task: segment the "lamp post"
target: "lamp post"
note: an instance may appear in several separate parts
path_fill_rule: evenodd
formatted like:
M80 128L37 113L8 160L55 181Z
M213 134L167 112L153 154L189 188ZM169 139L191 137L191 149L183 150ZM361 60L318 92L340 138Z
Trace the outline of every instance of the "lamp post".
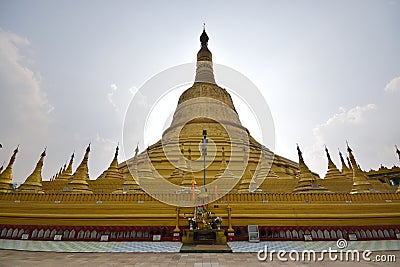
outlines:
M202 146L202 150L204 161L204 191L207 192L206 183L206 162L207 148L206 146L208 142L207 135L207 130L203 130L203 137Z

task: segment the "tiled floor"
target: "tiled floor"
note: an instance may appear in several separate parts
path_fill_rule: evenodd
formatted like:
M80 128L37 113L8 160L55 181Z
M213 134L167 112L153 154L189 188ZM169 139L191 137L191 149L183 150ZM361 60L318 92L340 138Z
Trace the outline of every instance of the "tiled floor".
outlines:
M34 241L26 240L22 241L18 240L8 240L0 239L0 249L9 249L18 250L37 251L60 252L138 252L136 253L145 252L179 252L182 245L180 242L88 242L54 241Z
M397 266L400 259L400 240L380 241L349 241L345 250L357 250L361 251L368 250L374 251L370 256L371 260L380 255L389 256L393 255L396 262L380 262L374 260L367 262L362 260L359 262L333 261L325 254L322 262L310 260L306 261L293 260L279 261L276 252L272 262L270 258L264 261L260 261L257 256L257 252L267 247L269 252L276 250L294 251L315 250L318 259L321 255L320 251L330 249L338 250L336 241L305 242L297 241L283 241L254 243L242 242L228 242L233 251L242 253L178 253L182 245L178 242L78 242L44 241L0 240L0 266L94 266L98 267L103 266L212 266L294 266L302 265L311 266L388 266Z
M208 252L213 253L231 253L232 251L228 245L218 245L198 244L184 244L181 248L180 252L183 253L204 253Z
M320 252L324 250L328 250L330 248L333 250L338 250L337 241L315 241L311 242L297 241L273 241L271 242L250 243L248 242L229 242L229 245L233 252L257 252L261 249L265 249L265 246L267 246L269 251L276 250L274 251L282 250L289 251L293 250L298 251L309 250L313 250L316 252ZM377 240L373 241L343 241L347 243L344 248L348 250L352 250L356 249L362 251L368 250L375 251L400 250L400 240Z
M79 266L81 267L92 266L98 267L107 266L173 266L220 267L225 266L234 267L245 266L243 267L262 266L334 266L380 266L384 267L393 266L399 266L396 262L385 263L371 262L345 262L331 261L326 258L321 262L303 262L289 261L283 262L276 259L272 261L258 261L256 253L203 253L199 254L193 253L68 253L46 252L14 251L16 250L0 250L0 266L25 266L29 267L36 266ZM386 255L393 255L400 261L400 251L388 252L380 252Z
M179 252L182 246L181 242L83 242L61 241L41 241L19 240L10 240L0 239L0 249L24 250L29 251L67 252L157 252ZM331 248L333 250L338 249L336 241L316 241L312 242L296 241L275 241L271 242L250 243L248 242L229 242L228 245L232 250L232 252L251 252L255 253L263 249L267 246L269 251L276 250L274 251L282 250L289 251L293 250L298 251L309 250L313 250L317 252ZM365 250L378 251L388 251L400 250L400 240L379 240L377 241L348 241L346 249L351 250L355 249L363 251Z

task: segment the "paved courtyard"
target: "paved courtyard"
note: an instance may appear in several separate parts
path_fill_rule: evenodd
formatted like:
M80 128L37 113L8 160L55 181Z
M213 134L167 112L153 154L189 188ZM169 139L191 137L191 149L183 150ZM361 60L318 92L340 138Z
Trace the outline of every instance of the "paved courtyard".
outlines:
M243 266L247 267L256 266L351 266L399 266L396 262L385 263L375 262L345 262L331 261L326 259L322 262L296 262L292 261L282 262L275 259L272 261L258 261L256 253L157 253L68 253L46 252L17 251L13 250L0 250L0 266L95 266L97 267L106 266L193 266L197 267L204 266L213 267L218 266ZM400 251L387 251L380 253L387 255L395 255L397 259L400 259Z
M400 259L400 240L380 241L363 241L347 242L345 250L357 250L362 251L369 250L373 251L368 257L371 261L364 261L360 255L360 261L352 261L340 260L340 253L332 254L339 259L331 261L327 253L322 257L321 251L330 247L338 251L336 242L332 241L308 242L290 241L262 242L258 243L238 242L230 242L229 245L234 253L178 253L182 244L178 242L79 242L0 240L0 266L112 266L247 266L326 266L397 266ZM277 254L273 254L273 259L269 258L263 261L258 260L257 251L264 249L266 245L269 252L276 250L283 250L287 252L283 257L288 261L279 260ZM305 259L293 260L295 255L289 251L303 251L313 249L316 253L315 259L323 258L323 262ZM377 262L383 259L387 262Z
M0 249L6 249L28 251L66 252L148 252L152 253L157 252L179 252L182 246L181 242L103 242L61 241L43 241L21 240L12 240L0 239ZM282 250L289 251L294 250L298 251L307 250L312 250L318 252L331 248L338 249L337 245L337 241L315 241L311 242L297 241L273 241L253 243L241 241L239 242L228 242L228 246L231 248L232 252L251 252L256 253L267 246L269 250ZM400 250L400 240L376 240L374 241L347 241L344 248L353 250L355 249L363 251L365 250L378 251L393 251Z

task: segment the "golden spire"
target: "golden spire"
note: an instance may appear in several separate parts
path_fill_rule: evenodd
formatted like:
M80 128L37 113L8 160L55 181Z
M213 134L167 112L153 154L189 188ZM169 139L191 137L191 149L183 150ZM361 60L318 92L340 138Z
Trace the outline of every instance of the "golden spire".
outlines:
M89 144L86 150L86 152L83 159L81 163L77 168L74 174L72 175L71 180L68 184L69 187L72 193L92 193L91 189L89 188L88 179L89 181L88 166L88 160L90 149L90 144Z
M181 186L190 187L192 186L193 180L195 185L196 184L195 177L194 177L192 168L191 163L191 158L192 160L191 154L191 150L189 146L188 153L188 160L185 160L185 165L186 165L182 180L181 185Z
M117 160L119 148L117 145L115 152L114 157L109 167L105 172L103 176L102 174L100 177L107 178L112 178L123 179L123 177L118 168L118 160Z
M184 156L184 145L182 144L179 146L181 147L179 156L178 154L177 156L178 158L177 164L174 170L171 174L169 178L170 180L170 182L178 184L182 182L183 177L184 173L184 169L186 168L186 162Z
M137 170L138 172L138 156L139 152L138 143L135 150L135 154L133 160L133 174L131 174L135 177L137 177L138 173Z
M339 154L342 166L342 171L341 169L342 174L346 176L348 178L352 178L352 171L347 166L345 162L342 154L340 150L339 149Z
M315 178L313 173L309 170L308 166L306 165L302 156L302 152L297 144L297 148L299 160L299 178L297 186L294 188L293 193L329 193L329 191L325 188L315 182Z
M214 74L213 73L212 54L208 48L208 42L209 38L205 30L205 26L204 25L203 30L203 31L200 37L201 47L198 53L197 54L197 67L196 71L195 82L200 82L211 83L215 84Z
M119 194L126 194L139 193L143 193L143 192L141 188L133 176L128 174L123 184L116 190L112 193Z
M251 189L250 187L251 187L253 175L249 167L250 166L247 166L243 175L237 191L239 193L249 193Z
M326 174L324 178L325 179L343 178L345 178L343 174L338 170L336 166L331 159L329 152L326 146L325 147L325 151L327 156L328 162L328 169Z
M305 163L303 158L302 155L302 151L300 149L298 143L297 145L297 149L299 161L299 169L300 173L305 173L310 172L310 171ZM316 179L312 178L312 182L313 181Z
M116 190L112 193L121 194L142 193L144 193L143 192L140 187L135 178L138 174L138 153L139 151L138 144L135 150L135 154L133 160L133 165L130 169L130 173L126 174L124 183Z
M143 177L143 179L154 179L153 166L152 168L151 160L149 157L149 151L147 147L146 152L140 154L140 159L138 159L138 176L136 181L137 181L140 186L140 181Z
M64 168L61 173L61 174L56 177L57 179L62 180L67 180L71 178L72 174L72 168L74 157L74 152L71 156L69 163L67 167L64 164Z
M346 157L349 168L352 174L353 168L351 161L348 156Z
M184 146L182 143L181 148L181 154L178 160L178 166L180 170L184 170L186 167L186 161L184 155Z
M241 182L233 186L234 187L228 185L231 184L232 179L235 179L235 176L229 168L226 160L226 156L224 146L222 146L221 160L221 164L219 169L216 175L214 177L216 181L218 179L217 183L214 187L215 194L218 194L218 186L221 191L225 190L229 191L236 192L241 192L246 193L250 192L252 183L252 176L250 170L247 169L242 178ZM242 165L242 161L240 161L235 164L237 165ZM225 179L226 183L224 181Z
M220 170L224 171L227 167L227 164L225 156L225 151L223 146L222 148L222 157L221 166Z
M253 178L253 173L251 172L249 164L247 164L245 171L240 181L240 183L237 192L240 193L248 193L250 192ZM243 148L243 163L246 162L245 158L247 154L246 152L246 148Z
M118 161L117 159L119 151L119 146L117 145L114 156L113 160L111 164L115 166L116 167L118 167Z
M135 156L137 156L139 151L138 144L137 145L135 149Z
M68 174L72 175L72 168L74 157L74 152L71 156L68 166L66 170L66 174Z
M44 159L46 155L46 148L45 148L41 155L39 160L33 172L32 173L18 189L18 191L22 192L35 193L45 193L42 189L42 175L41 175L43 164Z
M373 188L363 171L360 169L356 161L351 149L346 140L347 146L347 150L349 155L349 159L351 163L353 172L353 185L352 189L351 194L362 193L369 193L373 191Z
M260 151L261 155L259 159L259 161L255 170L250 187L251 188L251 192L263 192L263 189L259 187L267 177L270 178L279 178L279 176L271 169L270 169L272 161L267 154L268 153L264 146L262 146Z
M19 148L19 144L16 149L15 149L7 166L4 171L0 174L0 193L6 193L14 191L13 189L12 182L12 168L17 155Z
M223 176L224 174L229 172L229 170L227 168L227 164L226 160L224 147L222 147L221 160L221 165L218 172L215 176L215 178L218 178Z

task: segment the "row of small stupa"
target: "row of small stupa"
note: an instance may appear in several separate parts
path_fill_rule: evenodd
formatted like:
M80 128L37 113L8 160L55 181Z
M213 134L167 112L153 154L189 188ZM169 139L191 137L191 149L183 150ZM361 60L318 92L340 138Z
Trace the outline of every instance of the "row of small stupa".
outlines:
M325 147L326 152L328 160L328 170L326 174L324 179L336 179L340 178L353 179L352 194L359 193L367 193L374 192L373 188L367 177L358 165L352 152L349 146L346 146L350 157L347 157L349 166L348 168L340 151L339 153L342 165L342 171L339 171L336 166L331 159L328 149ZM313 192L330 193L330 191L324 187L318 184L314 174L310 171L308 167L305 163L299 146L297 146L299 161L299 180L298 184L293 191L295 193L309 192Z
M42 182L42 172L43 162L46 155L46 148L42 153L38 162L32 174L27 177L24 183L17 188L15 190L12 183L12 168L18 152L18 147L14 150L9 163L3 171L3 166L0 167L0 193L22 192L23 193L44 193ZM51 181L56 180L60 181L63 180L68 181L68 185L71 193L92 193L89 187L88 180L89 182L88 161L90 149L90 145L89 143L82 161L73 174L72 167L74 157L73 153L68 165L65 164L56 175L52 177ZM118 164L117 157L119 148L117 147L114 157L109 167L101 176L103 178L115 178L124 179L118 168ZM131 187L132 191L140 191L140 188L133 178L131 180L129 177L125 179L124 185L127 185ZM135 157L136 159L138 150L137 149Z
M324 179L352 179L353 185L350 194L375 192L365 173L362 171L357 163L350 147L347 146L348 155L347 159L349 167L347 166L341 152L339 152L342 168L341 172L334 164L326 147L325 148L328 161L328 169ZM12 168L18 152L18 146L14 151L8 164L3 171L3 166L0 167L0 193L10 193L14 192L33 193L44 193L42 186L42 168L46 152L46 148L42 153L38 162L32 174L26 178L25 182L15 189L12 183ZM68 193L92 193L88 183L89 179L88 168L88 161L90 149L90 144L86 150L84 157L74 174L72 170L74 155L73 153L68 165L65 164L60 170L51 180L63 180L68 181ZM119 148L117 146L114 157L109 167L100 177L103 179L119 178L124 181L120 188L112 193L137 193L142 191L134 176L137 176L138 166L138 148L136 148L133 164L134 175L127 175L123 176L118 167L117 157ZM328 189L318 184L318 180L305 163L299 146L297 146L299 162L298 185L294 188L293 193L331 193ZM193 174L183 174L182 186L190 187L194 178ZM222 167L226 168L227 164L223 152ZM239 190L239 193L250 192L247 190ZM400 186L396 192L400 193ZM190 161L190 148L189 150L189 163ZM226 171L221 169L222 172Z

